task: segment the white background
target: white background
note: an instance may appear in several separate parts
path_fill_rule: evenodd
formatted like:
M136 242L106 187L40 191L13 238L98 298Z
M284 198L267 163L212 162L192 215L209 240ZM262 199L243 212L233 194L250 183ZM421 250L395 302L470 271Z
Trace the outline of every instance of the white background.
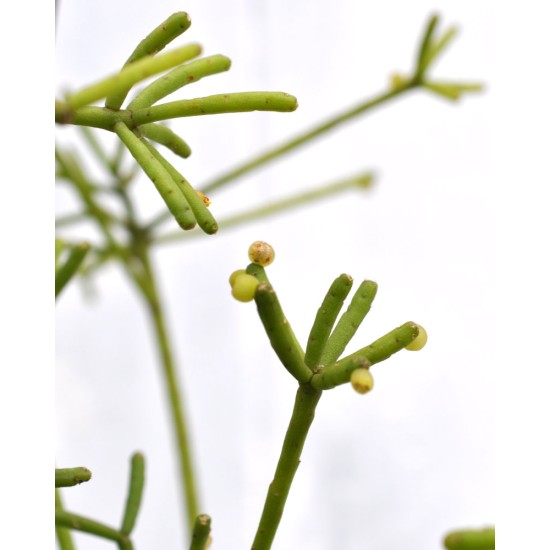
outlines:
M216 235L159 248L156 258L191 422L204 511L213 517L214 548L231 549L250 547L292 407L296 385L273 354L252 304L239 304L230 298L227 276L247 264L246 249L253 240L266 240L276 248L277 259L268 272L295 332L304 345L316 311L331 281L341 272L378 281L379 291L371 313L348 348L351 352L410 319L426 326L430 342L421 353L403 352L373 369L376 390L364 397L342 386L322 398L273 548L293 550L440 548L442 535L450 528L494 523L494 471L495 289L493 189L489 185L492 34L494 23L488 3L450 1L437 7L444 25L457 24L462 32L434 69L437 77L488 81L487 93L464 98L457 106L419 91L369 114L212 196L212 212L219 217L368 168L377 171L376 188L366 193L352 192L318 205ZM434 6L431 2L259 2L143 2L114 0L83 3L63 0L57 22L57 86L80 87L118 68L138 41L169 14L182 8L190 13L194 25L175 44L200 41L206 54L224 53L234 61L231 71L186 88L177 97L191 97L240 90L282 90L296 95L301 107L293 114L254 113L179 120L171 126L191 144L193 156L175 164L195 185L353 103L386 89L390 73L411 68L419 35ZM93 284L95 298L88 300L78 284L66 290L57 305L56 418L58 466L86 465L93 473L93 481L64 492L67 508L116 526L121 519L130 454L140 449L147 457L147 482L143 505L134 537L137 548L181 548L184 533L175 479L177 475L161 378L144 308L118 268L110 267ZM143 214L154 214L163 206L146 179L139 181ZM85 535L75 537L81 549L108 547L108 543ZM57 199L60 212L71 212L70 195L62 189ZM68 144L74 134L62 128L59 140Z

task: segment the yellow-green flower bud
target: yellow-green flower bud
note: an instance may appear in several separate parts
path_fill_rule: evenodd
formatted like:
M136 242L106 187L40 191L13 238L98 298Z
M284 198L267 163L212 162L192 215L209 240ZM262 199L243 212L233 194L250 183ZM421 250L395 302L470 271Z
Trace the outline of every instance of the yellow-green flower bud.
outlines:
M236 276L231 291L233 297L239 301L244 302L248 302L253 300L257 288L260 282L254 276L244 273Z
M274 249L268 243L261 241L256 241L249 246L248 254L250 261L254 263L264 267L271 264L273 262L275 255Z
M418 335L410 344L405 347L405 349L413 351L417 351L423 348L427 341L427 334L425 330L422 326L418 325Z
M229 282L231 287L233 287L234 284L237 277L241 275L246 274L246 270L242 269L240 269L235 271L230 275Z
M360 394L364 394L368 392L372 389L374 384L374 380L368 368L356 368L352 373L350 377L350 382L354 390Z

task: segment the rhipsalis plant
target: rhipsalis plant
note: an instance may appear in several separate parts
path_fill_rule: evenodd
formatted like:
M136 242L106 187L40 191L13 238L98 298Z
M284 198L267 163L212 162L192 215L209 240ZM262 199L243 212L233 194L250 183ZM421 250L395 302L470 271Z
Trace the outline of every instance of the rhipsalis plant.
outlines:
M111 260L120 263L145 304L157 346L175 438L180 475L180 489L185 505L185 520L191 537L184 547L193 550L204 550L211 544L211 520L202 510L196 484L196 476L182 394L151 253L152 247L200 232L188 232L198 225L206 235L354 188L368 188L374 177L367 171L248 210L218 221L209 209L213 192L373 108L416 89L423 89L453 101L482 88L478 83L442 82L429 76L432 66L457 33L454 27L438 34L438 16L432 16L423 34L414 67L409 75L394 74L387 90L318 123L311 128L195 188L182 173L180 162L192 153L189 144L162 122L181 117L252 111L294 112L298 100L284 92L241 92L158 103L176 91L202 79L228 70L232 62L222 54L200 58L202 48L198 43L184 45L166 53L159 52L188 29L191 23L188 14L179 11L168 18L137 45L120 71L55 101L55 115L57 124L79 126L90 150L110 175L107 184L92 181L76 153L60 147L56 150L57 176L75 191L81 208L56 220L59 229L72 227L83 221L92 220L102 239L96 243L61 236L56 242L56 298L78 272L90 276ZM342 274L333 281L317 313L304 351L296 338L264 269L273 262L275 255L271 246L258 240L249 248L250 265L233 273L229 279L232 295L241 302L255 301L259 315L273 349L286 370L296 379L298 387L294 408L273 481L269 488L252 548L258 550L271 548L317 405L324 391L346 384L362 395L373 389L372 367L402 349L419 350L426 344L426 331L419 325L408 321L368 345L342 357L344 350L369 311L378 287L368 279L359 285L346 311L338 317L353 284L350 276ZM80 530L115 542L121 550L134 548L131 536L138 513L144 485L144 457L139 452L132 457L129 489L121 526L117 529L65 510L57 487L70 487L90 480L91 472L81 467L56 469L56 532L61 550L75 549L70 530ZM165 206L151 219L142 220L137 213L132 184L140 170L151 180ZM490 534L450 534L444 541L449 550L494 549L494 530L492 546ZM106 152L91 129L110 131L119 138L119 146L112 155ZM134 158L139 168L125 169L122 162L125 150ZM178 164L169 161L158 148L159 144L176 155ZM179 226L178 231L162 231L163 224L173 218ZM115 212L106 198L118 198L123 213ZM155 75L156 79L135 93L133 87ZM92 105L102 99L104 106Z

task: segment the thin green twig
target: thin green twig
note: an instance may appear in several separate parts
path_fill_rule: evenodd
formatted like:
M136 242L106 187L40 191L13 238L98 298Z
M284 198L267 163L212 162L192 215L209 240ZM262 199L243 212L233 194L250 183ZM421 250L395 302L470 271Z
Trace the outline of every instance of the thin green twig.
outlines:
M326 295L316 315L308 340L304 360L307 366L312 370L318 365L330 334L345 300L352 287L353 281L351 277L346 274L342 274L333 282Z
M291 139L256 156L233 169L207 182L201 188L206 194L238 178L251 171L261 167L269 162L274 160L286 153L323 135L337 126L346 122L361 114L366 112L395 98L416 87L414 83L408 83L400 89L382 93L376 96L333 116Z
M92 476L91 472L87 468L81 467L57 469L55 471L55 488L64 487L71 487L90 480Z
M120 72L89 85L66 98L66 103L69 108L74 110L83 107L103 98L121 93L125 93L135 84L149 77L162 72L196 57L202 52L200 44L192 43L156 57L144 57L124 67Z
M363 281L354 295L349 306L346 311L339 320L329 338L324 349L319 362L322 365L328 365L336 361L343 352L367 314L369 312L377 291L377 284L372 281Z
M144 484L144 479L145 463L144 456L140 453L136 453L132 456L131 463L129 489L122 523L120 532L125 535L130 535L133 529L141 503Z
M192 534L190 550L205 550L208 546L211 528L211 517L205 514L201 514L196 519L194 525Z
M293 479L299 466L301 453L314 417L316 407L322 392L314 389L307 385L301 385L297 392L293 411L273 480L270 485L257 531L252 546L252 550L269 550L272 544L281 519Z
M167 393L173 427L175 435L181 481L181 490L185 503L186 524L191 531L199 508L195 471L191 449L188 426L185 413L182 392L179 386L178 376L168 333L163 309L157 287L155 274L149 258L148 250L144 248L141 253L144 270L142 293L149 311L160 356L163 375Z
M55 529L56 531L56 535L59 545L60 550L75 550L73 539L70 530L64 527L56 525ZM56 510L63 510L63 504L61 494L58 488L55 491L55 506Z
M64 264L55 271L55 297L57 298L62 291L75 274L82 263L86 255L90 249L89 243L84 242L70 248L69 256Z
M187 30L191 24L191 20L189 16L186 12L176 12L169 17L154 29L139 43L125 63L123 68L145 57L154 55L163 49L177 37ZM106 98L105 105L108 109L118 110L123 102L130 87L111 94Z
M56 508L55 517L56 526L72 529L93 534L99 537L115 541L119 541L127 537L115 529L107 525L89 518L82 516Z
M374 180L373 174L369 172L334 182L276 201L270 202L266 205L251 209L241 213L218 220L219 226L223 231L257 219L261 219L296 208L297 206L309 204L347 190L354 189L364 189L369 188ZM200 235L198 231L185 232L177 231L153 237L153 243L158 244L166 244ZM168 213L164 212L154 218L148 225L148 229L152 229L170 217Z
M311 378L310 384L313 388L320 389L329 389L348 382L353 371L360 366L360 362L365 358L370 366L387 359L392 355L402 349L413 341L418 334L418 326L412 322L408 322L391 331L368 346L361 349L333 364L323 368Z
M495 528L493 527L475 530L471 529L454 531L446 535L444 541L444 545L447 550L495 550Z
M311 372L304 362L304 353L297 340L292 329L283 312L275 292L272 286L266 283L260 283L255 294L255 300L260 318L270 341L271 345L281 362L293 377L297 379L299 383L306 383L311 377Z

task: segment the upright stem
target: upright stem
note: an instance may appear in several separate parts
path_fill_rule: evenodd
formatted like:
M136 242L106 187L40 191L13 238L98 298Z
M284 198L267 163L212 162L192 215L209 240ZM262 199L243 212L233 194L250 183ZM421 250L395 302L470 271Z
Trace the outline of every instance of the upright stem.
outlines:
M173 354L165 322L163 309L158 292L154 273L146 249L140 253L145 271L140 288L149 309L159 352L161 357L162 371L164 376L173 425L175 432L182 486L182 493L185 501L187 524L191 532L199 509L196 487L193 459L191 451L187 424L182 395L179 385Z
M59 526L56 523L56 534L59 545L60 550L76 550L73 542L72 535L69 529L65 527ZM56 487L55 492L55 504L56 510L63 510L63 504L60 491Z
M269 487L258 529L251 550L269 550L272 544L281 519L288 494L295 474L299 465L301 453L310 427L313 421L316 407L322 392L314 389L308 384L301 384L297 393L293 412L285 438L274 478Z

